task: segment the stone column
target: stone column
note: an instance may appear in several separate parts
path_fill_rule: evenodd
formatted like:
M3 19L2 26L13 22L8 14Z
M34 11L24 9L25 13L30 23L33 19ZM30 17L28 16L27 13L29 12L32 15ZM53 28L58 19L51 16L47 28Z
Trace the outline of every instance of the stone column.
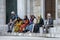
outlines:
M30 14L34 15L32 14L34 14L33 11L33 0L30 0Z
M30 17L30 0L27 0L27 15L29 19Z
M19 17L23 19L24 17L25 14L26 16L26 0L17 0L17 13Z
M46 14L44 14L45 12L45 0L40 0L41 2L41 9L40 10L42 18L46 18L45 17L44 15Z
M38 17L36 16L41 15L41 0L33 0L33 11L35 16Z
M0 0L0 24L5 24L6 20L6 10L5 12L6 7L5 2L6 4L6 0Z

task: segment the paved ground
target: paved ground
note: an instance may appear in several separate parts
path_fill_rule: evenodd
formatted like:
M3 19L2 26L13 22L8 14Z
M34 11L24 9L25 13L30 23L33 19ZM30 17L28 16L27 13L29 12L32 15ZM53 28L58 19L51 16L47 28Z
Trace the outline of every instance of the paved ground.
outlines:
M14 36L3 36L1 37L0 35L0 40L60 40L60 38L50 38L38 37L26 37Z

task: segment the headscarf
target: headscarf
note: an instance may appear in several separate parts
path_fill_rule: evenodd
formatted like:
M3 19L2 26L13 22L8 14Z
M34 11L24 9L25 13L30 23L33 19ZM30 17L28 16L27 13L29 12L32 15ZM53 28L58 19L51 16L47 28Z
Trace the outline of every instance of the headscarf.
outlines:
M37 19L37 23L39 23L41 18L42 18L41 15L38 15L39 18Z
M28 19L27 15L24 16L27 17L23 19L26 20Z

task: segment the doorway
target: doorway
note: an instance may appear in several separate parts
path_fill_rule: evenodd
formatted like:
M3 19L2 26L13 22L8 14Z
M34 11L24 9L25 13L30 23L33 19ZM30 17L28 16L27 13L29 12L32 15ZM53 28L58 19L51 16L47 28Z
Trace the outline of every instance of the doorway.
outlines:
M56 4L55 0L45 0L45 19L47 19L47 13L50 13L51 14L53 19L57 19L55 17L55 9L56 11L55 6L55 2Z
M17 13L17 0L6 0L6 24L8 24L10 16L11 16L11 11L15 11L16 15Z

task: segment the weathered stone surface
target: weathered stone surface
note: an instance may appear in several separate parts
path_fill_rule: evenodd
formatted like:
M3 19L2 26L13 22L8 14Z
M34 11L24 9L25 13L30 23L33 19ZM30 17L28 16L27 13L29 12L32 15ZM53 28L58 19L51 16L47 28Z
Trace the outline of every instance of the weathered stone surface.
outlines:
M5 6L5 0L0 0L0 24L5 24L5 15L6 17L5 13L6 15Z

